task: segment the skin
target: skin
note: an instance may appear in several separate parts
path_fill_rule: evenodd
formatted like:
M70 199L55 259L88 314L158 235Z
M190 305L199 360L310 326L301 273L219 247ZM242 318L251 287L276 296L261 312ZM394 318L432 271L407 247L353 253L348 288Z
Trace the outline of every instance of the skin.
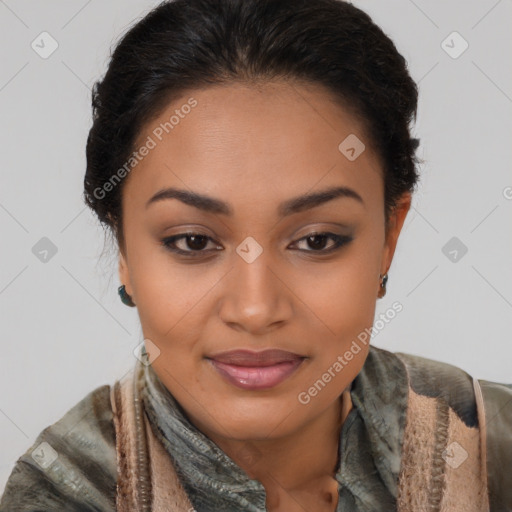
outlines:
M199 103L166 135L146 157L133 169L124 186L122 199L125 246L120 248L119 277L138 308L143 334L161 350L152 364L157 375L186 411L189 420L226 452L246 472L265 486L269 511L335 510L337 502L336 466L341 426L350 407L348 392L341 396L362 368L370 346L366 345L307 405L298 401L298 394L308 390L366 328L372 327L380 285L379 275L389 270L401 228L412 201L409 193L402 195L385 228L382 166L360 121L319 86L276 81L256 86L233 83L190 92L169 104L165 111L141 130L138 140L141 145L159 123L164 122L192 96ZM256 350L282 348L308 357L294 374L274 388L256 391L239 389L225 380L204 357L216 353L241 348ZM360 195L365 204L349 197L336 198L309 209L281 218L276 213L280 202L333 186L348 186ZM228 203L234 215L207 213L173 198L145 205L155 193L169 186L205 194ZM201 244L182 237L174 245L199 257L175 255L161 243L163 238L191 231L211 238ZM356 134L367 147L355 161L349 161L337 147L350 134ZM248 237L253 237L264 251L249 264L235 250ZM321 255L336 244L334 239L305 239L313 231L353 236L352 240L329 254Z

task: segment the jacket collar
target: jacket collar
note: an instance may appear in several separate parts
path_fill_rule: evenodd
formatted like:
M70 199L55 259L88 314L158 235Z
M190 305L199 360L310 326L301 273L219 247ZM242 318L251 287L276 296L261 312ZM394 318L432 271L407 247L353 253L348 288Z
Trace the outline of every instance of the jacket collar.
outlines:
M338 511L350 509L356 512L369 511L387 511L396 508L396 497L408 393L407 376L403 363L390 352L371 346L363 368L351 384L350 393L353 407L341 428L340 441L339 464L335 477L339 484ZM142 394L145 410L157 436L169 453L191 502L197 510L212 510L260 512L265 510L265 489L259 481L251 479L232 459L188 420L184 410L159 379L150 364L144 370L144 383Z
M406 370L400 359L390 352L371 346L368 356L362 369L353 382L350 390L353 408L342 427L340 442L341 461L336 477L340 485L340 498L350 510L365 511L384 511L395 510L401 459L401 449L404 433L408 394L408 382Z

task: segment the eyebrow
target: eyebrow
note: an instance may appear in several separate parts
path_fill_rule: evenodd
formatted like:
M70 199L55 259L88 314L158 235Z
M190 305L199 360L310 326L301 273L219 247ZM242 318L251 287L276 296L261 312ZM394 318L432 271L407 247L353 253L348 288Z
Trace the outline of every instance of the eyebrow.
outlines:
M364 205L362 197L354 190L348 187L342 186L338 186L325 189L319 192L309 193L287 200L280 204L277 211L279 217L284 217L316 207L338 198L352 198ZM166 188L159 191L150 198L145 205L147 209L151 204L170 199L175 199L208 213L219 214L229 216L233 216L233 210L229 204L219 199L191 191L174 188Z

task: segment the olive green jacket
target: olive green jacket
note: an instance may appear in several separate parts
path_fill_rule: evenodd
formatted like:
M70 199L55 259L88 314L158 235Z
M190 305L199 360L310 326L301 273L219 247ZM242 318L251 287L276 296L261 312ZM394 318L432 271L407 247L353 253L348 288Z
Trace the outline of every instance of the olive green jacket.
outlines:
M337 512L419 511L424 510L479 512L486 510L493 512L512 511L512 385L474 379L461 369L444 363L406 354L392 353L372 346L363 368L349 388L353 407L343 424L340 436L339 466L334 476L340 485ZM177 484L196 512L265 512L265 490L259 481L253 480L216 445L189 422L182 408L159 380L151 366L137 362L132 373L113 386L104 385L91 392L55 423L42 431L29 449L16 461L0 503L0 512L74 511L97 511L152 510L183 511L170 503L169 488ZM132 433L126 437L121 427L126 415L131 404ZM135 392L123 405L119 398L122 386ZM137 448L131 452L125 446L132 441ZM176 482L169 480L172 470L178 475ZM155 473L165 473L160 481L155 481ZM126 508L129 502L137 503L137 508ZM130 419L125 426L130 431Z

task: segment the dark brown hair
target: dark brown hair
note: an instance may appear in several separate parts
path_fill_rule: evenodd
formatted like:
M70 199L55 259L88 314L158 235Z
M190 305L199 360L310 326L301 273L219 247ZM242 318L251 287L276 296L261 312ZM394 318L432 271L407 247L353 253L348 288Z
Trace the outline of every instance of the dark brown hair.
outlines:
M84 182L84 199L103 225L111 229L120 247L124 246L121 203L123 179L113 182L117 171L123 167L135 149L135 141L145 123L158 115L168 103L192 89L233 82L252 82L279 79L299 80L324 86L344 107L349 106L363 122L371 142L383 162L386 218L402 193L414 190L418 177L415 153L419 140L411 137L409 125L416 115L418 89L408 73L406 62L393 43L365 12L342 0L175 0L162 2L127 31L119 41L111 57L105 77L93 85L92 99L93 119L86 146L87 166Z

